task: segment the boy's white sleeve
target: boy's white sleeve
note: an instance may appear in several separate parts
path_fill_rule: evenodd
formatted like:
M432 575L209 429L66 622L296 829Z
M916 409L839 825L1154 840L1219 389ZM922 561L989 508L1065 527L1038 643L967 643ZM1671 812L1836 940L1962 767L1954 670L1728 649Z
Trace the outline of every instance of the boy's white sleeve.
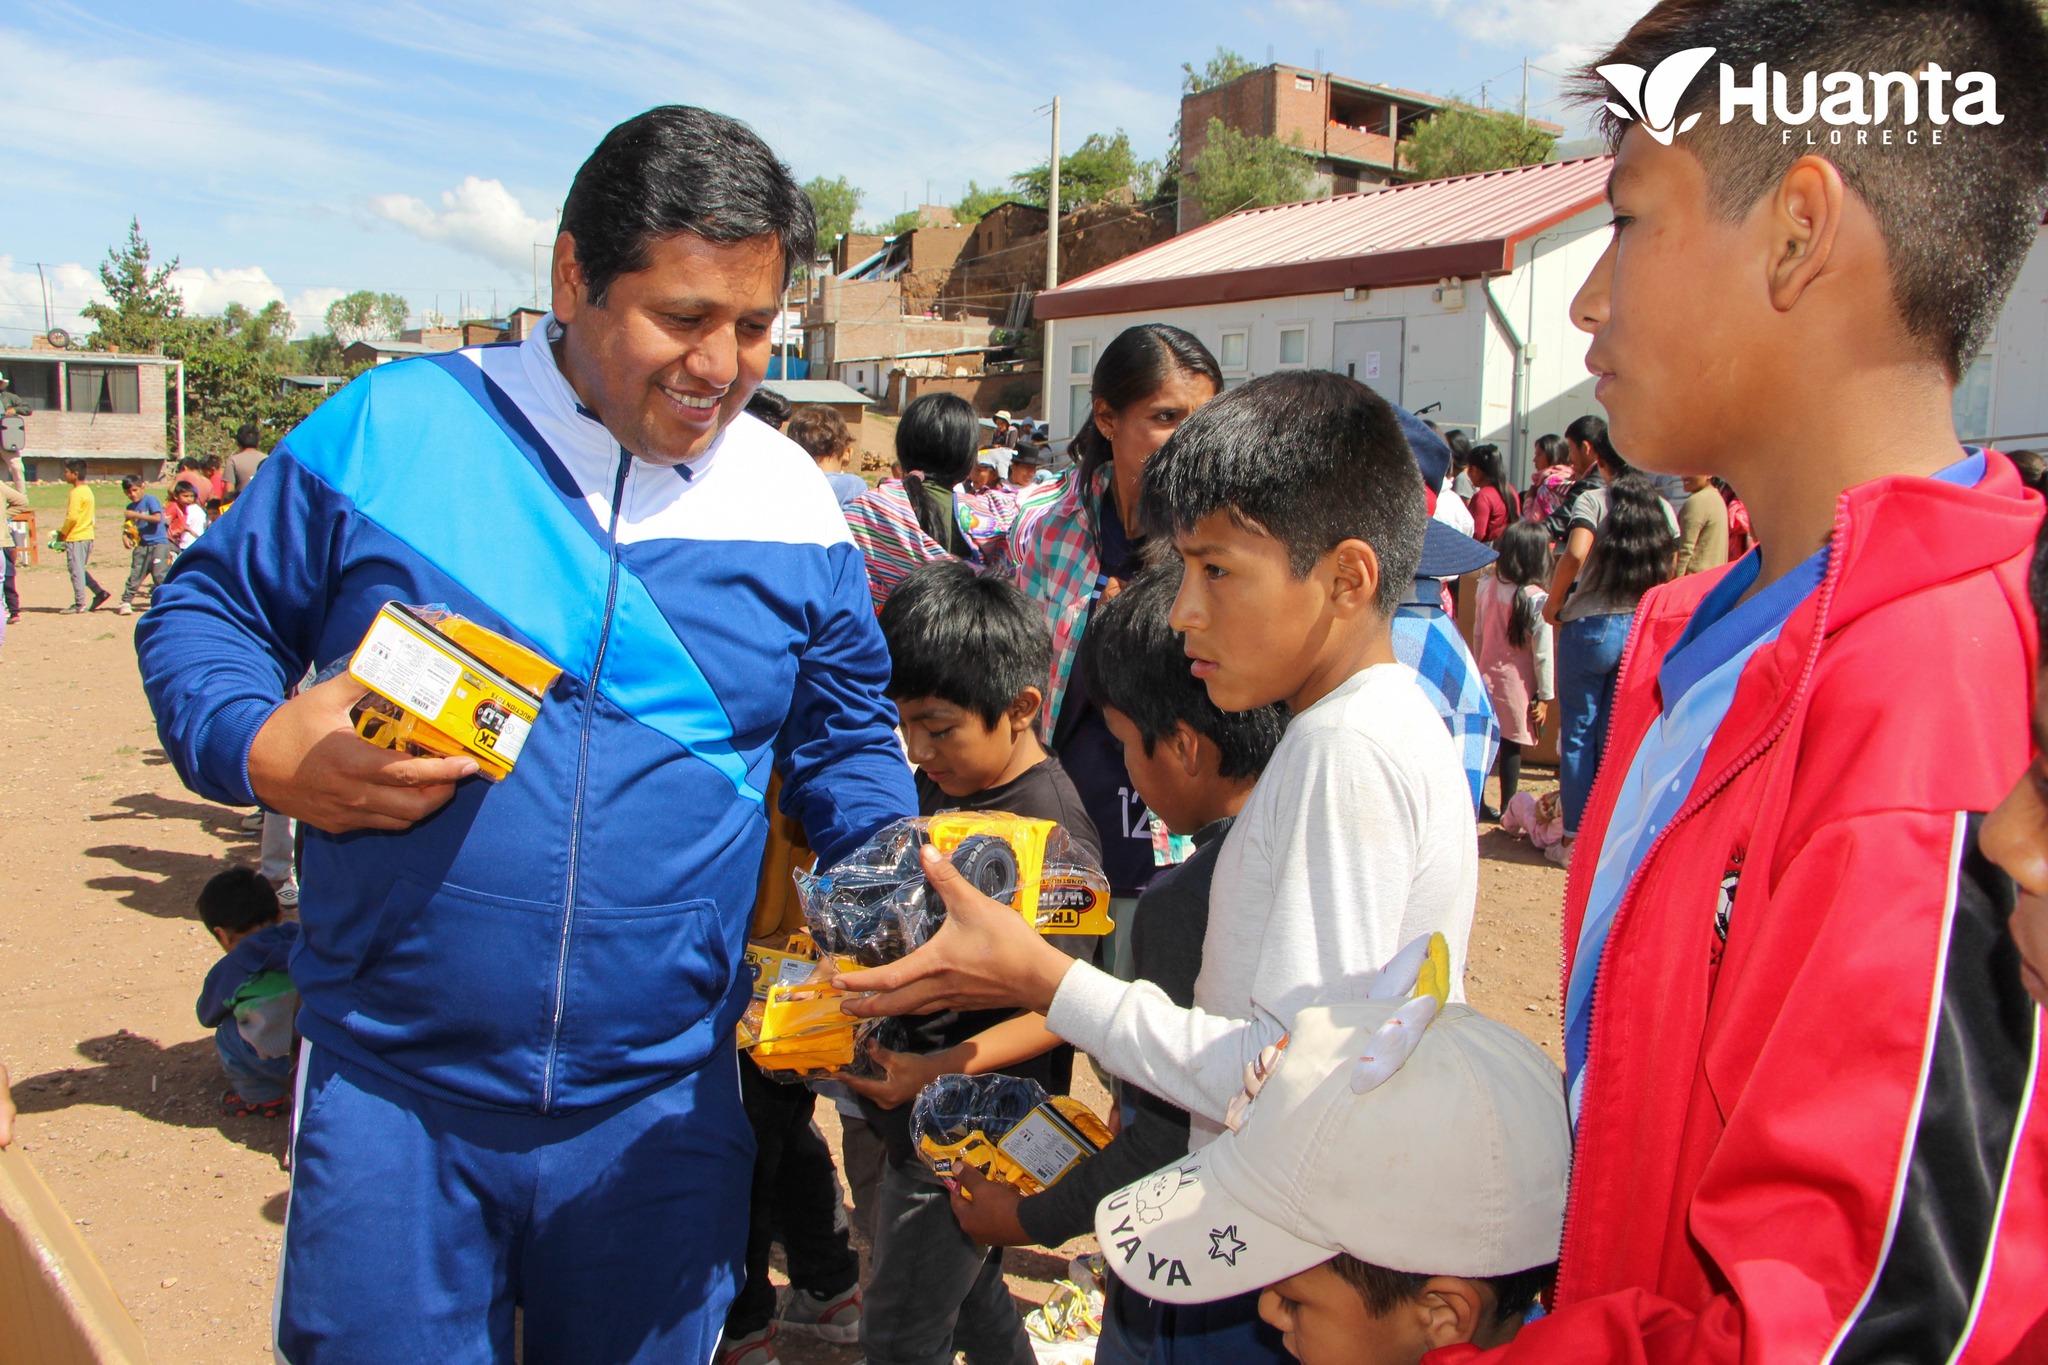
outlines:
M1440 925L1410 923L1418 860L1419 798L1379 744L1353 729L1334 727L1297 751L1285 770L1266 773L1290 799L1275 802L1258 861L1270 871L1265 885L1228 885L1221 873L1213 887L1200 990L1213 983L1224 997L1242 994L1248 981L1250 1001L1244 1019L1177 1007L1149 983L1126 985L1082 965L1069 970L1048 1013L1049 1028L1098 1059L1108 1070L1198 1114L1217 1120L1241 1088L1245 1065L1286 1032L1286 1023L1305 1005L1364 997L1378 968L1414 934ZM1462 935L1458 936L1454 977L1462 974Z
M1555 700L1555 673L1554 628L1541 616L1549 595L1542 590L1530 590L1535 602L1536 617L1531 635L1531 642L1537 677L1536 700L1548 701Z
M1245 1066L1266 1046L1279 1040L1288 1030L1278 1021L1264 1014L1247 1021L1176 1006L1158 986L1146 981L1127 983L1079 961L1065 975L1046 1019L1050 1030L1080 1048L1114 1074L1192 1113L1221 1123L1230 1100L1242 1090Z

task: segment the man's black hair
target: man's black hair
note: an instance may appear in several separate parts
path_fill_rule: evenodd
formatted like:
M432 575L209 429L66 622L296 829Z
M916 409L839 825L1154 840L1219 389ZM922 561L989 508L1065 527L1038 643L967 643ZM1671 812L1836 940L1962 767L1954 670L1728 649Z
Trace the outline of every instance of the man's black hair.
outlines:
M257 424L252 422L241 425L234 435L239 449L255 449L260 448L261 433Z
M963 561L944 559L927 562L904 577L884 604L878 618L893 664L886 695L897 701L933 696L979 714L987 726L994 728L1026 688L1047 688L1052 658L1051 634L1042 608L1004 578L979 575Z
M615 277L645 268L651 243L685 232L722 245L773 235L782 247L784 286L797 266L811 261L816 233L814 208L787 168L749 127L727 116L688 106L668 105L651 109L611 129L578 171L563 207L560 228L572 236L591 304L601 307Z
M1383 1318L1402 1304L1420 1298L1431 1276L1387 1269L1340 1253L1330 1264L1336 1274L1358 1292L1369 1312L1376 1318ZM1554 1282L1558 1265L1554 1263L1492 1277L1459 1277L1489 1286L1494 1294L1493 1325L1502 1326L1523 1318L1538 1298Z
M1610 145L1617 145L1630 124L1616 116L1598 66L1625 62L1651 71L1670 54L1701 47L1715 49L1712 60L1679 102L1674 125L1697 113L1701 121L1677 143L1703 164L1715 210L1736 222L1775 187L1794 160L1810 153L1826 157L1873 214L1885 242L1894 302L1906 328L1957 380L1984 342L2041 224L2048 179L2048 20L2036 0L1663 0L1579 76L1579 92L1596 109ZM1820 145L1807 146L1797 127L1788 141L1775 115L1775 73L1783 73L1794 108L1807 73L1920 73L1932 63L1955 75L1980 71L1993 79L2000 123L1947 124L1936 147L1918 85L1912 102L1921 122L1907 125L1904 92L1890 89L1885 122L1846 125L1841 145L1826 142L1827 124ZM1743 108L1729 124L1719 124L1719 68L1725 62L1745 87L1759 62L1774 72L1772 110L1761 124ZM1874 116L1876 95L1866 87L1866 112ZM1914 144L1903 139L1908 126L1920 131Z
M244 933L277 921L282 913L275 888L254 867L238 866L213 876L200 891L197 904L203 924L210 929L224 929L232 933Z
M1373 548L1380 562L1379 609L1388 617L1412 593L1426 526L1426 509L1414 457L1390 403L1359 381L1324 371L1288 371L1251 379L1196 410L1146 464L1142 484L1143 519L1182 535L1211 513L1226 512L1239 526L1273 536L1287 547L1292 571L1305 577L1320 558L1346 539L1360 539Z
M1130 718L1148 754L1183 721L1220 749L1219 776L1228 779L1256 778L1262 773L1285 728L1288 712L1277 703L1241 712L1222 712L1210 699L1205 685L1191 673L1180 635L1171 628L1169 617L1180 579L1180 565L1171 561L1148 568L1130 580L1117 596L1097 605L1081 642L1079 657L1090 700L1099 708L1111 707Z

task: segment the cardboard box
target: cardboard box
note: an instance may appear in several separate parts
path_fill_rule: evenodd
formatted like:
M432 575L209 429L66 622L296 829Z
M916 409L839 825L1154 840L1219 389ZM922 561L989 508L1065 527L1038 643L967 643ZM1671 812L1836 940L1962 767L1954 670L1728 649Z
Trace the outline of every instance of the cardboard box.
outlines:
M350 675L373 694L354 713L359 735L383 747L442 756L472 756L486 779L498 782L512 771L559 667L517 643L442 608L408 606L394 602L381 609L348 666Z

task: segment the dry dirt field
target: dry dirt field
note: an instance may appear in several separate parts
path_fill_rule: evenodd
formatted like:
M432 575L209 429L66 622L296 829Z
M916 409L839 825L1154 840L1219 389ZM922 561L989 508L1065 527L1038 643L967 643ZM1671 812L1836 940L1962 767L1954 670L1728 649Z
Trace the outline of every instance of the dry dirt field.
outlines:
M131 638L136 617L56 615L70 597L61 559L45 550L41 566L20 572L24 614L0 654L0 1058L14 1074L20 1141L83 1232L143 1331L158 1365L213 1365L268 1357L271 1289L289 1183L280 1163L284 1122L223 1119L217 1109L224 1082L193 1002L218 949L197 921L193 898L205 879L233 861L255 862L256 839L239 828L241 814L186 793L162 754L136 677ZM1560 872L1507 835L1483 834L1482 888L1467 987L1474 1004L1519 1026L1557 1057ZM1013 1251L1009 1262L1018 1295L1037 1301L1064 1271L1065 1256ZM96 569L116 593L126 566L108 490L101 490ZM858 1351L784 1340L788 1362L852 1362ZM820 1122L837 1145L830 1106L819 1106Z

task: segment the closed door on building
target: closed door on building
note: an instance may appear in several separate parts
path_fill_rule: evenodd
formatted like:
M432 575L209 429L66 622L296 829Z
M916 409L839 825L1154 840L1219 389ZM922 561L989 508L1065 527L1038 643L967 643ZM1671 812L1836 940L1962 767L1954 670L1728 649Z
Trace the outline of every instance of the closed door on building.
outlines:
M1335 323L1332 369L1366 384L1391 402L1399 405L1402 401L1402 387L1405 319L1394 318Z

